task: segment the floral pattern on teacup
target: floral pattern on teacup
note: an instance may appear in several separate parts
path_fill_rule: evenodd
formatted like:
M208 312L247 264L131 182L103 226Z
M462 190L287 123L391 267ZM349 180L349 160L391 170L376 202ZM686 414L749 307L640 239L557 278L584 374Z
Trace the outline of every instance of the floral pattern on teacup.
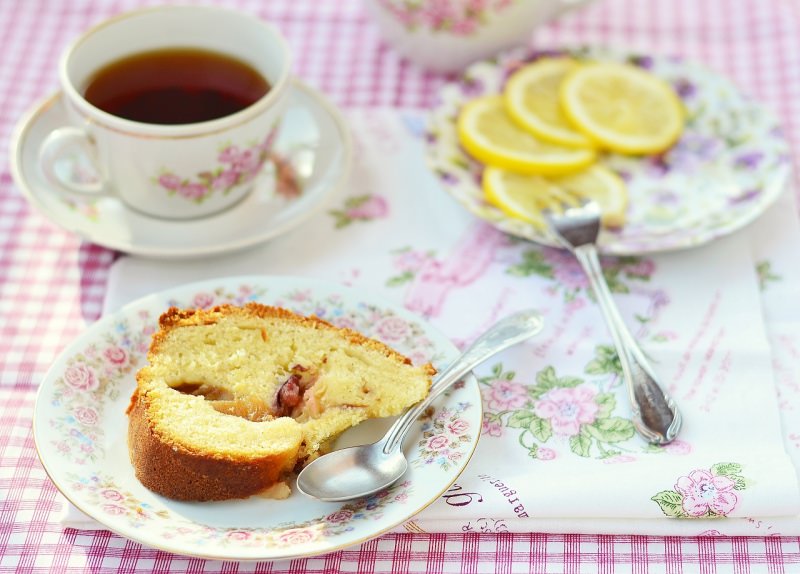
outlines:
M713 464L710 469L696 469L677 479L673 489L660 492L651 498L666 516L676 518L717 518L729 516L737 507L739 500L738 492L747 489L747 481L742 475L742 466L737 463L727 462Z
M409 31L426 30L436 33L448 33L458 36L472 36L481 29L492 15L502 12L519 0L377 0L405 28Z
M788 144L776 119L761 106L742 95L729 81L701 67L674 59L647 57L598 49L581 48L576 50L512 51L498 58L477 63L469 67L460 79L444 86L440 94L440 102L430 115L425 136L428 164L444 189L471 212L507 233L555 247L552 238L526 222L509 217L486 200L480 184L483 167L466 153L459 144L455 121L462 106L474 97L500 93L508 76L525 64L547 56L568 56L581 60L626 61L644 67L671 83L681 98L687 113L687 122L682 137L670 150L658 155L641 158L609 153L603 153L600 160L626 180L630 199L625 226L617 230L605 230L597 241L602 252L613 254L637 254L697 246L738 229L756 218L781 194L789 175L790 159Z
M263 141L253 143L244 148L228 142L220 147L217 157L218 165L197 173L194 177L179 176L173 169L164 167L154 180L157 186L166 191L168 195L182 198L200 204L215 194L227 195L236 187L252 182L261 171L267 161L274 157L272 150L278 129L274 128ZM277 162L279 176L276 181L282 185L275 186L279 190L287 190L286 162Z

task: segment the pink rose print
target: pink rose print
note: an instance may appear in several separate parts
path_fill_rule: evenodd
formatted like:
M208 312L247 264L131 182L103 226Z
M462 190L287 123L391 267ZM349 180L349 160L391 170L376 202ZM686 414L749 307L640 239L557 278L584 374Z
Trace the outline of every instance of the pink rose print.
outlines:
M218 156L218 160L223 163L232 163L238 160L240 153L238 146L232 145L223 149Z
M250 532L242 531L232 531L227 534L227 538L231 540L238 541L243 541L248 540L251 536Z
M365 201L359 205L351 208L346 211L346 215L352 219L363 219L370 220L385 217L389 212L387 199L379 195L372 195Z
M680 455L684 455L689 454L692 450L691 444L679 439L677 439L664 446L664 448L669 454Z
M414 272L424 266L431 258L429 254L419 251L407 250L409 251L404 251L395 257L393 263L398 270L404 272Z
M315 537L314 533L307 529L292 529L286 531L279 536L279 541L283 544L287 545L302 544L312 541Z
M126 512L125 508L117 505L111 504L107 504L102 507L105 512L112 515L118 515L125 514Z
M104 498L111 501L117 502L121 501L125 498L119 491L112 489L104 489L101 493Z
M507 410L522 407L527 402L528 398L527 389L524 385L504 379L497 379L492 382L488 390L488 406L494 410Z
M329 214L333 216L335 220L335 227L338 229L345 227L357 221L366 222L386 217L389 212L389 204L385 197L375 194L364 194L362 195L350 197L345 200L342 208L330 210Z
M85 407L81 406L74 411L74 415L76 419L82 424L88 426L94 426L97 422L99 417L97 412L93 409L89 407Z
M165 174L160 176L158 180L160 185L169 190L176 191L180 188L181 182L180 178L174 174Z
M423 365L429 361L429 356L426 352L422 351L414 351L408 355L408 357L412 362L416 366Z
M592 424L600 407L594 402L595 391L589 387L581 386L572 388L556 388L549 391L534 405L534 411L537 416L545 419L549 419L554 433L564 436L573 436L578 434L582 424Z
M124 365L127 361L127 354L125 350L118 346L113 346L104 350L103 354L106 360L110 363L116 365Z
M403 26L409 31L413 32L419 29L426 29L432 32L450 33L457 36L468 36L474 34L488 19L491 14L503 11L516 0L497 0L491 3L486 0L471 0L467 2L448 0L429 0L410 2L406 0L379 0L382 6Z
M346 328L356 330L357 326L354 321L350 318L346 317L339 317L333 322L337 327L342 328Z
M484 419L482 423L482 432L490 436L501 437L503 428L499 421L489 421Z
M197 308L202 308L204 309L210 307L214 302L214 295L207 293L201 293L196 294L193 299L192 305Z
M96 390L99 386L99 382L95 373L89 366L81 363L77 363L67 368L64 377L66 384L75 389L82 391L91 391Z
M245 150L232 162L232 166L235 171L244 172L250 172L258 169L264 161L260 158L260 154L253 150Z
M380 321L376 328L376 332L383 341L389 343L394 343L403 341L410 333L409 327L405 321L398 317L386 317Z
M566 287L573 290L586 289L589 285L587 276L585 274L579 266L575 264L569 264L556 267L553 270L554 278L560 282Z
M177 190L178 194L188 199L200 199L205 195L207 191L205 186L199 183L185 183L180 186Z
M710 510L716 514L727 516L735 507L739 499L733 491L735 483L732 479L726 476L714 476L710 471L697 469L693 471L687 476L680 477L675 485L675 490L683 496L682 508L689 516L696 517L702 516Z
M536 452L536 458L543 460L551 460L555 459L557 455L555 451L549 448L539 448Z
M642 277L649 277L655 272L655 262L649 259L640 259L634 264L626 267L626 271L628 274Z
M250 181L256 177L264 164L272 156L270 149L273 142L274 130L262 142L254 143L249 148L241 149L234 145L229 145L221 150L217 158L221 165L217 165L196 174L195 178L182 177L170 171L166 171L155 179L156 183L171 194L175 194L198 203L202 201L214 192L227 192L233 187Z
M333 523L341 523L348 522L352 518L353 514L352 510L345 509L341 509L329 515L325 518L326 522Z
M449 439L443 435L434 435L428 440L427 445L429 449L434 451L438 451L445 448L449 443Z
M665 516L678 518L727 517L738 505L738 495L733 491L741 491L747 488L748 481L742 474L743 468L741 464L733 462L717 462L708 469L695 469L686 476L678 477L673 490L665 490L654 495L651 500L658 504Z
M545 249L542 253L545 261L552 269L553 277L565 287L569 290L578 290L588 288L589 283L585 274L579 265L569 253L564 250L552 249Z
M451 30L456 35L460 35L464 36L469 35L475 32L478 27L475 21L466 20L462 20L453 24Z
M565 306L566 312L573 313L581 309L587 305L585 300L580 298L576 298L568 302Z
M310 290L297 290L292 293L289 297L290 301L301 302L307 301L311 299L312 295Z
M239 174L235 171L231 170L227 170L222 172L217 176L211 180L211 186L215 191L224 190L234 185L237 181Z
M469 423L463 419L456 419L456 420L446 425L449 432L455 436L459 436L465 433L469 428Z

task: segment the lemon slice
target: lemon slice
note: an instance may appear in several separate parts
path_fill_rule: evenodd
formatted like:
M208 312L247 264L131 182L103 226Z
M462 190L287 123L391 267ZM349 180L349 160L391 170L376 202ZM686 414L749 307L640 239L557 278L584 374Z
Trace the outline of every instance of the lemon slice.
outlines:
M498 207L508 216L526 221L542 230L546 229L546 223L542 211L551 210L558 212L562 211L562 203L569 205L578 205L576 199L565 193L545 177L537 175L527 175L510 172L498 168L488 167L484 170L482 182L485 195L488 201Z
M507 111L515 122L542 140L570 147L585 148L593 147L592 140L574 128L562 111L559 96L562 80L580 65L575 61L567 58L546 58L521 68L510 77L505 86L503 95Z
M578 171L592 163L595 158L595 151L587 149L572 149L544 142L517 126L511 119L505 109L502 96L486 96L474 100L466 104L460 112L457 123L458 136L461 144L473 157L482 163L516 172L530 174L564 174Z
M600 205L602 224L608 227L620 227L624 225L628 201L628 196L626 184L615 172L600 164L595 164L584 171L576 174L552 178L552 182L565 193L575 197L595 200Z
M616 173L597 163L586 170L577 174L549 178L541 176L519 174L492 167L486 168L483 173L482 185L487 200L498 207L509 216L526 221L543 230L547 227L543 213L548 210L560 214L565 206L578 206L582 199L594 199L601 208L603 226L618 227L624 225L628 199L627 189L624 182Z
M560 100L564 113L576 127L600 145L617 152L633 154L658 153L670 147L679 137L683 129L685 118L682 103L670 85L651 73L631 65L616 63L594 63L578 67L565 78L561 85Z

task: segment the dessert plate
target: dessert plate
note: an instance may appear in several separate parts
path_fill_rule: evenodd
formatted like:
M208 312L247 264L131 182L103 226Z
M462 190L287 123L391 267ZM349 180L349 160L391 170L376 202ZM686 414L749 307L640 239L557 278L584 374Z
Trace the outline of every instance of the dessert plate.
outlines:
M666 153L650 157L629 157L608 153L599 159L626 179L629 195L626 225L618 230L604 230L597 244L602 253L620 255L649 253L697 246L739 229L755 219L771 205L786 187L790 171L789 145L782 134L777 120L760 105L744 96L726 79L701 66L676 59L651 57L583 47L577 50L539 52L513 51L495 60L479 62L469 67L460 79L444 86L440 94L440 102L431 112L427 126L426 149L429 166L449 193L468 210L506 233L551 246L559 246L553 238L526 222L509 217L485 200L480 181L482 167L459 146L455 122L459 109L466 101L482 95L498 93L511 73L525 64L545 56L570 56L580 60L626 61L649 69L672 84L683 101L687 114L687 124L681 139Z
M243 500L197 503L177 502L152 493L137 481L128 457L126 408L135 386L135 372L145 364L148 347L160 314L171 305L205 307L217 304L256 301L316 315L336 325L350 327L385 342L418 363L430 361L440 369L459 354L457 348L441 334L405 310L342 286L302 278L249 276L196 283L148 296L95 323L60 355L41 383L34 411L33 431L37 452L50 479L71 503L112 531L146 545L174 553L224 560L270 560L320 554L365 541L407 520L436 500L462 472L476 447L482 420L481 399L476 379L471 375L436 401L433 410L416 423L404 445L410 468L396 485L373 496L348 503L325 503L301 495L292 484L292 495L284 501L255 497ZM341 435L336 448L375 441L389 427L390 419L367 421Z
M11 143L11 163L14 179L28 200L46 217L54 223L94 243L123 252L158 258L188 258L223 253L255 245L292 229L317 212L345 180L350 170L351 142L349 133L338 111L316 91L295 81L290 88L290 102L274 149L284 169L278 170L273 162L257 179L253 191L237 204L223 212L199 219L177 221L151 217L134 210L115 199L76 200L53 189L43 177L38 164L38 152L41 142L51 130L67 123L62 96L56 94L39 103L19 122Z

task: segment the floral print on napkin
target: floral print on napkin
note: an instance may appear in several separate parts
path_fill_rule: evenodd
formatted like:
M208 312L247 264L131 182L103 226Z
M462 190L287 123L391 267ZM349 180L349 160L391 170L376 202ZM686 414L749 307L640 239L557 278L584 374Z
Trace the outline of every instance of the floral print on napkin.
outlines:
M728 516L738 505L739 497L737 493L747 488L747 480L741 475L742 466L736 463L729 462L715 464L709 469L695 469L685 476L679 477L674 486L674 490L664 490L650 499L657 503L665 516L677 518L718 518Z

